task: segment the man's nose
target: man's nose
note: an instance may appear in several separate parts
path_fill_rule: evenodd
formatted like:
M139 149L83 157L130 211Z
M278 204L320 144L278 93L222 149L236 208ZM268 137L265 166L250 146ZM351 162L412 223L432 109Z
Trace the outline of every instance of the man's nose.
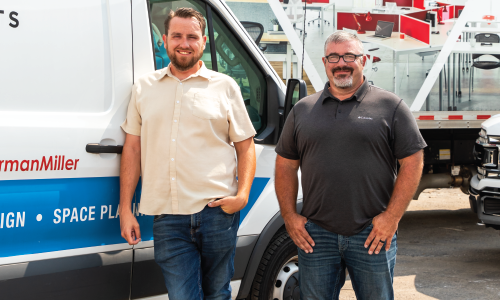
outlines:
M189 45L187 37L183 37L181 41L180 46L185 49L189 48Z
M341 57L339 60L339 62L337 64L338 67L343 67L349 65L345 62L344 57Z

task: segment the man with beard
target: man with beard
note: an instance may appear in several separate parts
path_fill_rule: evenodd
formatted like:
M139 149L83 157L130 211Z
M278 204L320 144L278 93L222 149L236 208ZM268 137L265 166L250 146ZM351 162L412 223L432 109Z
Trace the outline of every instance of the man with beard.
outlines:
M155 216L153 226L155 258L162 270L170 299L231 299L230 280L234 273L234 259L240 210L246 205L254 175L256 162L253 138L255 131L247 114L238 84L230 77L207 69L201 59L206 44L205 21L200 13L190 8L180 8L169 14L165 22L164 44L171 62L168 67L141 77L134 85L126 119L121 128L127 133L122 155L120 177L120 220L122 236L132 245L138 244L141 238L139 225L131 210L131 203L140 174L142 177L142 190L140 213ZM236 167L239 175L236 181ZM235 152L238 160L236 165Z
M393 299L393 274L396 258L396 238L398 225L418 185L423 166L423 149L426 145L418 129L414 118L406 104L394 94L368 84L362 73L366 58L363 54L363 45L355 35L342 31L337 31L328 37L325 43L323 62L329 80L322 91L300 100L293 108L288 116L276 150L277 154L275 186L282 214L288 233L298 247L299 263L300 291L302 300L338 299L346 278L345 269L348 270L357 299ZM303 208L300 216L296 210L299 166L303 191ZM397 159L401 165L397 174Z

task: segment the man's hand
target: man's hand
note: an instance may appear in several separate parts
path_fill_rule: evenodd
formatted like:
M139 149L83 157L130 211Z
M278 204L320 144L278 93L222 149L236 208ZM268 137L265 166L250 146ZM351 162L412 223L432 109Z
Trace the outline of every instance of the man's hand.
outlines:
M221 209L228 214L233 214L243 209L246 205L248 201L249 200L245 197L241 196L236 195L238 196L231 196L227 197L211 202L209 202L208 206L211 207L216 207L221 206Z
M301 249L307 253L312 253L314 248L315 244L313 240L305 228L305 224L307 223L307 218L295 213L288 215L284 218L286 229L292 239L297 246Z
M135 245L139 243L141 239L140 227L135 217L130 210L127 212L120 212L120 217L121 236L131 245Z
M382 248L384 241L386 252L390 249L392 239L398 227L399 222L407 208L418 186L421 177L423 165L423 149L405 158L399 159L400 167L393 192L386 211L378 215L372 220L373 228L364 245L367 249L371 245L368 254L378 254Z
M365 248L371 245L368 253L371 255L374 251L378 255L385 242L385 250L388 251L391 245L392 239L398 227L399 219L389 213L386 211L376 216L372 221L373 228L370 234L365 242Z

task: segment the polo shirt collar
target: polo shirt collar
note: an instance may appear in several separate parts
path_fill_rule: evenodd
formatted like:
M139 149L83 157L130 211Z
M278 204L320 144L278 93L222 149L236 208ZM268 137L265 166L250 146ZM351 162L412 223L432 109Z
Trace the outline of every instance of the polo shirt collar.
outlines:
M189 79L190 78L191 78L200 76L209 80L211 79L210 71L207 69L203 61L200 60L198 63L202 64L201 65L200 69L194 74L191 75L187 78L182 81ZM161 71L160 75L160 79L161 79L166 76L171 77L177 79L177 77L172 74L171 69L171 63L169 63L169 65Z
M359 102L361 102L365 96L369 89L369 84L364 75L363 77L363 82L362 84L351 97L343 100L342 101L346 101L355 100ZM328 80L323 91L319 99L323 104L325 100L329 98L338 101L340 101L339 99L333 96L329 90L330 84Z

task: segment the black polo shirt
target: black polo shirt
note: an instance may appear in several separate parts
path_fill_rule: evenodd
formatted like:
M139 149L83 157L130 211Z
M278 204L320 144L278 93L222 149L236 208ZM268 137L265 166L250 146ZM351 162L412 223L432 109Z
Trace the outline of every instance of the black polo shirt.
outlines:
M282 157L294 160L300 159L301 179L303 194L303 208L301 214L325 229L338 234L349 236L357 234L370 224L372 219L385 210L390 200L396 178L397 159L408 157L427 146L419 131L414 117L407 106L399 97L392 93L371 85L366 80L351 98L340 101L329 92L327 83L324 90L304 98L294 106L287 118L276 151Z

